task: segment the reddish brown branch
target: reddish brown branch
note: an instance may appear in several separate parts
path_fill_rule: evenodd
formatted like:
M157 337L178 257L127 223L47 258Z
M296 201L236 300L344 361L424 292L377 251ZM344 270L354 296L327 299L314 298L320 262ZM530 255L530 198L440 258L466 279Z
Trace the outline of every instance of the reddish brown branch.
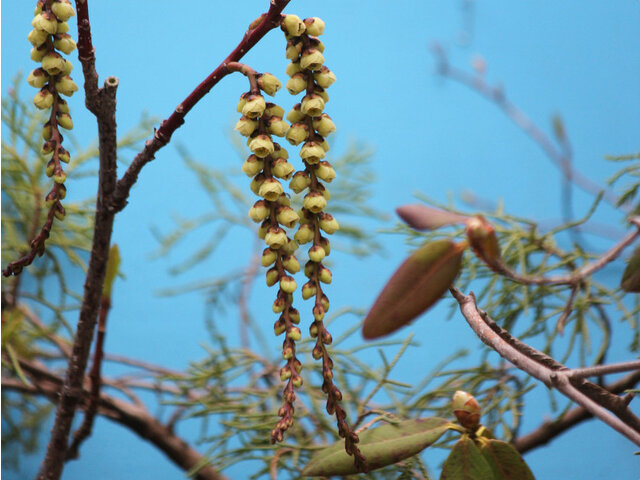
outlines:
M139 173L146 164L154 159L155 153L169 142L172 135L183 123L186 115L222 78L231 73L227 66L231 62L237 62L271 30L279 26L282 11L291 0L272 0L268 12L262 16L260 22L253 28L246 31L242 40L238 45L219 66L180 103L170 117L164 120L152 139L147 141L143 150L136 156L124 175L118 182L111 206L114 211L120 211L125 207L130 190L137 180Z

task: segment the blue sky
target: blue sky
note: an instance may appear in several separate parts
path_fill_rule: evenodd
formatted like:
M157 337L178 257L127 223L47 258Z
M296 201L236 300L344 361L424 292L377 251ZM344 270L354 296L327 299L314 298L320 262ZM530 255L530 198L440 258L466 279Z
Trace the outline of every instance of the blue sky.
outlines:
M330 89L331 100L326 109L338 127L331 152L339 156L354 142L374 152L373 165L378 177L373 205L389 215L397 205L414 202L417 191L441 201L469 190L489 201L503 200L509 212L550 222L559 220L560 176L537 146L492 105L468 89L436 77L429 45L438 40L450 55L452 63L466 69L479 54L487 61L487 81L504 85L507 95L548 133L552 115L561 113L573 146L576 167L593 180L603 181L616 167L603 161L604 155L635 152L639 150L640 1L603 2L409 1L314 1L293 0L286 12L322 18L327 24L324 38L326 63L339 79ZM198 160L226 170L241 163L226 134L236 119L235 106L239 94L246 90L246 79L236 76L224 79L191 113L172 141L143 172L125 211L116 218L114 239L120 246L126 281L120 281L114 295L107 345L109 351L179 368L202 355L204 306L200 296L158 298L158 290L225 271L248 259L252 239L243 233L230 237L215 256L177 280L166 271L197 244L185 242L167 258L149 262L149 254L158 246L151 233L152 225L167 230L172 212L191 217L210 208L191 174L184 171L175 144L185 145ZM110 75L118 76L118 129L124 133L137 123L142 112L163 118L237 45L247 25L267 7L267 0L232 2L98 2L89 0L100 81ZM592 422L556 440L549 449L538 449L526 457L538 478L606 478L615 464L619 479L635 479L638 466L632 445L605 427ZM68 464L64 478L132 479L145 472L164 478L182 475L162 456L119 427L101 420L92 439L86 443L81 461ZM398 236L381 236L389 255L357 261L342 254L333 255L335 280L329 291L333 304L367 307L408 250ZM32 2L11 0L2 3L2 95L6 94L15 73L32 69L27 39L33 7ZM456 349L448 346L452 337L472 349L479 343L458 321L430 318L411 327L424 346L406 361L419 361L428 369ZM269 71L286 81L283 35L274 30L242 60L259 71ZM82 98L78 93L70 100L76 135L83 140L97 137L94 118L82 109ZM576 192L576 217L585 212L590 197ZM24 476L35 473L40 457L24 459ZM86 182L75 188L70 178L67 188L81 197L92 193ZM605 208L597 219L617 226L619 218ZM275 99L287 110L294 101L283 91ZM257 283L256 299L270 302L266 288ZM81 80L79 63L74 57L76 82ZM180 194L165 198L167 184Z

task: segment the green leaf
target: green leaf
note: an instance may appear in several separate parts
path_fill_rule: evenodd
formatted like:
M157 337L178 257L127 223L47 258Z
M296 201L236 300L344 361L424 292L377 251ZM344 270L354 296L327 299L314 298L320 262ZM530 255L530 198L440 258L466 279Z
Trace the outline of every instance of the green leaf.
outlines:
M438 440L446 431L457 426L443 418L431 417L404 421L393 424L386 424L382 426L364 431L359 435L360 439L359 448L366 459L370 471L376 469L393 464L415 455ZM343 441L339 441L314 456L305 467L302 476L320 476L345 475L358 473L354 465L353 457L348 455L345 451Z
M474 442L467 435L463 435L459 441L454 446L450 454L444 462L440 480L495 480L491 468Z
M413 253L397 270L382 290L364 321L362 333L365 339L373 339L387 335L407 324L437 302L452 284L460 271L463 252L467 245L463 243L457 244L447 239L442 239L425 244Z
M118 273L119 268L121 260L119 252L118 244L113 244L110 249L107 263L106 270L105 278L103 286L103 297L110 298L112 288L115 278Z
M639 293L640 291L640 246L635 249L635 250L629 260L622 277L621 282L621 286L625 291Z
M533 474L517 450L509 443L498 440L489 440L481 448L481 453L492 469L495 480L535 480Z

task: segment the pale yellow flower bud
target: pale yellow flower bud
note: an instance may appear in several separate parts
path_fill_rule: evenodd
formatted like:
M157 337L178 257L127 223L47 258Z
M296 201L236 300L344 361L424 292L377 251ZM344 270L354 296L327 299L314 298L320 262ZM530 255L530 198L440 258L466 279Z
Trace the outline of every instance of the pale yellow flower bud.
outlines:
M314 91L317 95L321 97L325 104L329 102L329 96L327 92L323 89L318 87Z
M288 293L292 293L296 290L297 286L297 284L293 277L292 277L288 275L284 275L280 280L280 287L284 292Z
M277 268L273 267L266 272L266 283L269 287L274 285L278 282L279 278L279 274Z
M67 102L64 99L60 98L59 98L57 103L58 111L64 113L70 113L69 107Z
M269 73L265 73L258 77L257 82L260 89L270 96L274 96L275 94L282 86L281 82L273 75Z
M321 193L312 191L308 193L305 197L303 201L303 207L313 213L318 213L322 211L327 205L327 201Z
M41 88L49 81L49 77L46 73L41 67L32 71L29 75L27 79L28 84L35 88Z
M55 37L59 37L54 40L54 47L59 50L68 55L76 49L76 43L70 36L70 35L65 33L63 34L58 33Z
M329 183L336 178L336 173L332 166L331 166L329 162L325 161L321 161L317 166L315 172L316 176L322 180Z
M292 327L287 333L287 337L291 338L292 340L297 341L301 339L301 332L299 328L297 327Z
M300 152L300 157L306 162L311 165L317 164L326 156L326 152L318 142L310 141L304 144Z
M318 71L314 72L314 79L318 86L326 89L330 86L336 81L336 77L334 73L330 71L328 67L324 66Z
M309 136L309 128L306 124L300 123L294 123L288 130L285 137L291 145L297 145L301 143L306 140Z
M305 223L300 225L300 226L294 237L298 244L305 244L313 240L315 232L312 224Z
M307 86L307 79L304 73L300 72L293 75L287 82L285 87L290 94L296 95L305 90Z
M308 282L303 285L302 290L302 296L305 300L310 298L316 295L317 291L315 284L311 281Z
M47 89L41 89L34 97L33 102L36 107L41 110L48 109L53 105L54 97L52 93Z
M309 257L309 258L312 262L319 263L325 258L325 253L324 249L320 246L319 245L315 245L310 248L308 253Z
M329 240L325 237L321 236L318 245L322 246L325 251L325 255L330 255L331 249Z
M473 430L477 428L479 424L481 413L481 408L476 399L470 394L463 391L456 391L452 400L452 409L455 416L463 427Z
M42 136L44 140L50 140L52 136L52 131L50 122L47 122L43 127L42 132Z
M59 20L57 27L57 34L61 34L68 33L68 32L70 29L70 28L67 22L60 22Z
M293 373L288 365L286 365L280 369L280 377L281 381L285 381L289 379Z
M306 115L302 113L301 108L301 104L299 103L295 105L294 106L291 111L287 114L286 118L291 124L298 123L303 121Z
M285 206L290 206L290 200L286 193L283 193L277 198L276 202L278 205Z
M251 219L252 220L257 223L261 223L268 217L269 213L269 208L264 200L259 200L251 207L248 214Z
M37 62L41 62L44 58L48 52L46 48L39 50L37 48L33 48L30 53L30 57L33 61Z
M250 119L244 116L242 116L238 121L235 126L235 130L236 130L242 135L248 137L254 132L258 125L258 123L256 120Z
M71 17L75 16L75 12L69 0L56 0L51 4L51 9L59 21L65 22Z
M261 172L264 167L264 161L256 156L251 154L245 161L242 166L242 172L248 176L253 177L260 172Z
M45 172L47 176L48 177L52 177L54 173L55 167L56 169L56 164L54 160L53 159L48 161Z
M237 105L236 110L238 113L242 113L244 106L246 105L247 99L250 93L246 92L242 94L241 95Z
M287 239L286 235L283 229L279 227L270 227L267 232L264 239L266 244L273 250L278 250L286 243Z
M68 76L62 76L55 84L55 88L59 93L69 97L73 95L73 93L77 91L78 87L76 83Z
M294 240L287 238L288 243L284 245L281 249L282 253L288 255L293 255L296 251L298 248L298 243Z
M300 265L297 259L292 255L289 255L284 258L283 259L282 264L283 262L283 267L289 272L293 274L297 273L300 269Z
M59 53L55 52L48 52L42 59L42 67L48 74L52 75L56 75L60 74L63 70L65 61Z
M312 17L310 18L305 18L304 23L306 27L306 32L308 35L319 36L324 33L325 25L324 21L317 17Z
M287 180L293 175L294 171L294 167L283 158L278 158L273 164L272 173L275 177L280 178Z
M285 71L286 74L290 77L294 76L297 73L301 71L300 63L298 62L291 62L287 67Z
M319 272L319 276L318 277L321 282L326 284L330 284L332 280L332 274L330 270L329 269L325 267L321 267Z
M282 30L288 35L296 37L302 35L305 31L306 27L304 22L296 15L287 15L282 19L281 26Z
M251 191L257 195L259 195L259 190L266 178L266 176L262 173L260 173L253 178L250 184L250 187Z
M264 198L269 201L275 201L283 192L282 186L279 181L273 178L267 178L259 187L258 195Z
M336 219L330 214L326 213L322 213L319 218L319 224L320 228L328 234L333 234L339 229L339 225Z
M35 28L31 31L29 33L27 37L28 41L35 47L40 46L48 40L50 36L46 31Z
M275 103L268 102L267 101L265 110L264 115L269 116L284 117L285 113L283 108L275 104Z
M66 175L64 171L61 170L63 169L60 169L54 173L53 178L54 182L58 184L62 184L64 183L66 179Z
M261 95L249 95L246 99L246 101L242 108L242 113L245 117L253 119L257 118L263 115L266 108L266 103L264 99Z
M61 146L59 146L58 149L58 158L61 162L65 163L69 163L70 159L70 155L69 155L68 151Z
M299 218L296 212L291 208L287 206L282 206L278 208L276 216L278 223L287 227L287 228L291 228L298 222Z
M278 336L285 332L286 328L286 324L284 320L280 319L274 323L274 332L276 336Z
M276 136L283 137L286 133L290 125L280 117L273 116L268 119L267 128L269 133Z
M288 159L289 155L287 151L277 143L274 143L274 152L271 157L276 159L279 158Z
M325 137L332 133L336 131L336 127L334 123L331 119L328 114L323 114L319 117L315 117L313 120L313 124L314 128L321 136Z
M300 64L301 68L314 71L319 71L322 67L325 60L323 55L318 49L314 48L310 48L303 52L300 60Z
M307 173L303 171L300 171L295 173L288 187L296 193L300 193L308 187L310 183L310 179Z
M44 31L50 34L55 34L57 31L57 26L58 22L55 16L50 12L44 11L33 18L32 22L32 26L36 29Z
M302 43L296 40L295 42L293 39L287 42L285 57L293 62L298 61L302 48Z
M311 94L304 97L301 103L301 112L306 115L313 117L318 116L322 114L324 108L325 102L320 95L316 94Z
M248 146L251 151L258 157L263 158L269 155L274 152L274 147L273 143L271 139L268 135L262 134L251 139Z
M261 263L263 267L267 267L271 265L276 261L278 253L270 248L265 248L262 254L261 261Z
M71 73L73 69L73 65L70 61L66 60L65 59L61 74L63 75L67 75L67 76Z
M60 113L57 117L57 122L59 126L67 130L72 130L73 128L73 123L72 119L70 115L66 113Z
M273 302L272 309L273 313L282 313L286 307L286 303L284 299L280 297Z
M58 220L63 221L65 217L66 213L66 212L63 206L62 206L59 202L55 204L54 215Z

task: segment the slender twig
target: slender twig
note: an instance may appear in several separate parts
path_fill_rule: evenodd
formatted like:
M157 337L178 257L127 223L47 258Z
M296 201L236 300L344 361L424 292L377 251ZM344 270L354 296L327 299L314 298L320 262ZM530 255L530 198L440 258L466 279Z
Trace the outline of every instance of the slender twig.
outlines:
M160 127L155 133L152 139L147 141L143 150L136 156L124 175L118 182L111 206L115 211L120 211L125 207L131 188L135 183L142 168L149 162L153 160L156 152L168 143L172 135L183 123L186 115L219 81L231 72L227 65L231 62L237 62L271 30L279 26L282 11L291 0L272 0L268 12L262 16L260 22L253 28L253 23L238 45L221 64L180 103L169 117L163 121Z
M577 406L565 413L558 419L550 421L546 421L533 431L520 437L515 438L512 443L517 450L521 453L525 453L531 450L544 445L566 431L585 420L593 418L593 415L585 408L581 406ZM636 385L640 380L640 371L636 371L605 387L611 394L619 394Z
M578 368L570 370L567 375L571 378L581 378L604 375L605 374L619 373L629 371L640 370L640 360L623 362L605 365L599 365L588 367Z
M568 299L561 315L558 319L556 325L556 331L562 334L564 331L565 324L567 320L571 314L573 310L573 304L579 285L576 284L572 286L570 293L569 299Z
M489 317L477 308L473 293L466 295L454 288L450 288L451 292L460 305L460 309L467 322L482 341L518 368L544 383L548 387L557 389L566 396L586 409L592 414L625 436L636 444L640 446L640 428L636 428L640 421L626 406L619 397L609 395L604 389L584 380L580 384L572 383L570 376L570 370L554 361L549 357L527 345L527 353L523 353L522 342L515 344L511 341L512 337L493 322L488 323ZM613 416L607 409L613 411L617 416Z

